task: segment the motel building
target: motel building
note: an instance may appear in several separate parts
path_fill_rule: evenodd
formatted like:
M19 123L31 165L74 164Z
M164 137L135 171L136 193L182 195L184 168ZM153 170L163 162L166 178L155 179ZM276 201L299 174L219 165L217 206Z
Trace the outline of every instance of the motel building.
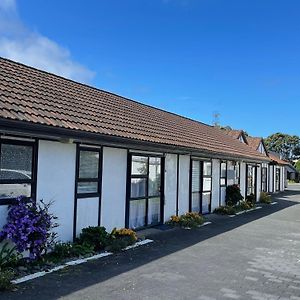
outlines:
M79 83L5 59L0 59L0 229L6 222L8 205L21 195L37 200L52 201L51 211L58 217L59 226L57 230L60 241L70 241L79 234L84 227L101 225L110 230L114 228L129 227L137 230L161 224L169 220L171 215L178 215L191 211L206 214L212 213L215 208L225 204L226 185L239 184L243 197L254 193L258 202L261 191L274 192L284 191L285 174L283 162L278 158L270 157L265 148L262 140L255 146L242 131L237 137L215 127L128 99L124 97Z

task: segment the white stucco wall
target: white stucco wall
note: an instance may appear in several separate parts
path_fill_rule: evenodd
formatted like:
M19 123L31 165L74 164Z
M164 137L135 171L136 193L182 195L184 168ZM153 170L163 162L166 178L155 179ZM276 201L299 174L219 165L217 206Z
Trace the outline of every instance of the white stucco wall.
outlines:
M220 160L216 159L212 159L212 196L211 211L213 212L215 208L219 207L220 188Z
M98 224L99 199L98 197L94 198L81 198L77 200L77 212L76 219L77 217L76 228L76 235L78 236L81 232L82 229L89 226L97 226Z
M256 194L256 201L259 202L261 190L261 165L259 165L256 170L257 170L257 179Z
M58 234L58 238L62 241L70 241L73 237L74 202L75 176L76 148L76 144L67 144L50 141L43 141L39 141L38 158L37 183L37 199L42 199L45 201L54 201L51 209L58 218L59 227L55 229Z
M190 156L188 155L180 155L179 160L179 191L178 195L179 201L179 215L180 215L189 211L189 184L190 160Z
M101 215L101 225L106 227L106 229L110 231L115 227L120 228L125 227L125 218L126 196L126 188L127 166L127 150L108 147L103 147L103 162L102 185Z
M240 187L241 193L244 198L246 197L246 190L245 192L246 186L246 164L245 162L241 162L240 167Z
M171 216L176 214L177 181L177 155L175 154L166 154L165 157L165 196L164 217L164 222L168 221Z

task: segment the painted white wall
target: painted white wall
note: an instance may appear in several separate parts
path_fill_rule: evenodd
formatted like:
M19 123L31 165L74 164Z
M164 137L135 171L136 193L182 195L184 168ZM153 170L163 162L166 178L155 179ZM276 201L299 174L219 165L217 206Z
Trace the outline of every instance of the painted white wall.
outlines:
M220 160L216 159L212 159L212 196L211 211L213 212L215 208L219 207L220 188Z
M246 186L246 164L245 162L241 162L240 167L240 187L241 193L244 198L246 197L246 190L245 192Z
M179 207L179 215L183 214L189 211L189 184L190 160L190 156L188 155L180 155L179 158L179 191L178 195Z
M37 199L42 199L46 202L50 201L54 201L51 210L58 218L57 222L60 226L54 229L58 234L58 238L62 241L70 241L73 237L74 202L75 176L76 148L76 144L67 144L56 142L39 140L38 159L37 182Z
M175 154L166 154L165 157L165 197L164 216L164 220L165 222L169 220L172 215L176 215L176 211L177 183L177 155Z
M260 199L261 187L261 166L260 164L257 168L257 179L256 194L256 200L258 203Z
M127 150L123 149L114 148L108 147L103 147L103 162L102 185L101 215L101 225L105 227L109 231L115 227L120 228L125 227L125 218L126 196L126 188L127 166Z
M96 198L81 198L77 200L77 212L76 235L80 234L82 229L89 226L97 226L98 224L99 199L99 197L94 197Z

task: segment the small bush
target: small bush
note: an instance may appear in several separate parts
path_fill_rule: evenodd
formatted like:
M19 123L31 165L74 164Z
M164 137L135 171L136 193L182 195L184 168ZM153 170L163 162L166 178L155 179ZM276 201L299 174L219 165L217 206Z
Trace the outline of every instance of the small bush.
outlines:
M271 197L268 193L264 192L261 192L260 197L260 203L270 204L272 202Z
M198 226L203 224L204 223L204 219L203 216L198 213L193 212L189 212L179 216L171 216L171 217L168 223L172 225L186 227L193 228L198 227Z
M247 210L251 209L251 205L248 205L250 204L246 201L240 201L237 207L238 210Z
M53 245L57 234L51 230L58 225L53 221L57 219L50 211L51 202L46 204L41 200L36 202L31 199L29 200L22 196L17 198L16 203L10 206L9 207L7 222L0 233L0 241L7 239L11 240L16 246L16 248L19 252L28 251L31 259L38 259L47 252L47 249Z
M16 251L16 247L11 247L7 241L2 247L0 251L0 268L12 267L16 266L18 262L21 257L21 255Z
M130 245L134 244L137 240L137 236L135 232L133 230L125 228L118 229L114 228L111 233L110 236L110 240L107 249L114 252L120 251Z
M243 198L243 196L241 194L239 185L235 184L226 187L226 201L225 199L226 205L230 206L234 206L238 204L238 202L242 200Z
M84 256L89 255L94 253L93 246L88 244L79 244L73 243L67 242L69 243L57 243L54 247L52 252L48 254L48 259L55 261L59 261L63 259L68 258Z
M250 208L254 208L256 204L256 198L254 194L253 193L251 194L250 195L246 197L246 201L250 207Z
M97 227L91 227L83 228L81 233L79 237L76 241L77 244L84 245L88 245L93 246L93 250L95 251L99 251L105 248L109 243L109 239L110 239L109 235L106 230L105 227L95 226Z
M14 275L15 275L13 270L9 269L1 269L0 267L0 290L6 290L11 289L12 285L11 281L14 279Z
M232 206L221 206L217 208L214 211L214 213L225 215L234 215L236 212L236 208Z

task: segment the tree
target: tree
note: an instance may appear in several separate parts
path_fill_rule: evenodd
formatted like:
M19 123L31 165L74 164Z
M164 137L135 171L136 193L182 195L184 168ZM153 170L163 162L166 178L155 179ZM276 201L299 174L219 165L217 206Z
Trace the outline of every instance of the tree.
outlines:
M280 133L276 133L269 136L264 140L266 146L269 151L273 151L279 153L283 159L290 160L291 160L297 157L300 153L300 137L295 135L292 136L287 134Z
M300 160L299 160L295 163L295 167L300 174Z

